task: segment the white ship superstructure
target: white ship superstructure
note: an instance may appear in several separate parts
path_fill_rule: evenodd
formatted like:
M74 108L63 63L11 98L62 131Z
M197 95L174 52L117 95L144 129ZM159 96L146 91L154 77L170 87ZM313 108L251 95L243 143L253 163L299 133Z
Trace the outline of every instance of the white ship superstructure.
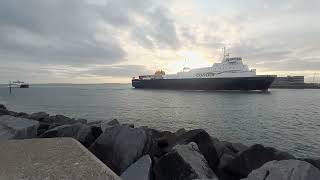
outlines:
M242 59L241 57L229 57L229 54L225 55L225 53L223 59L221 63L214 63L212 67L207 67L194 69L184 68L183 71L176 73L178 74L174 74L162 75L163 79L174 79L193 78L218 78L239 77L255 77L256 75L256 70L254 69L249 69L249 67L245 64L243 64Z

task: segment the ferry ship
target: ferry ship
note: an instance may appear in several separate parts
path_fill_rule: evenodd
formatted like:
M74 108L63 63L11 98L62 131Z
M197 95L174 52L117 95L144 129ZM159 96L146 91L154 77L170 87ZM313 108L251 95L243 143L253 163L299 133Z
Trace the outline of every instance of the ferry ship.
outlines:
M22 81L15 81L11 82L11 80L8 85L9 88L29 88L29 84L26 83Z
M167 74L163 71L158 71L153 75L142 75L137 78L133 77L132 82L132 86L136 88L170 89L197 90L232 90L249 91L254 90L267 91L277 76L275 75L257 75L255 69L250 69L247 65L243 63L241 57L229 57L229 54L226 54L224 49L222 62L218 63L214 63L211 67L198 68L194 69L185 68L180 72L176 74Z

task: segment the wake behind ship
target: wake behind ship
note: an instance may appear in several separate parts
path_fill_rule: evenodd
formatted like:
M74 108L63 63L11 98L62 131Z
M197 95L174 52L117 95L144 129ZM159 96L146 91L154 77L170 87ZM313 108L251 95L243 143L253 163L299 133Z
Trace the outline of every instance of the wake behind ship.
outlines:
M221 63L216 63L211 67L200 68L194 69L185 68L180 72L176 74L170 74L166 75L163 71L158 71L153 75L141 75L138 79L134 78L132 80L132 86L136 88L170 89L197 90L241 90L245 91L252 90L256 90L267 91L277 76L273 75L256 75L256 69L249 69L247 65L243 64L241 57L229 57L229 54L225 54Z

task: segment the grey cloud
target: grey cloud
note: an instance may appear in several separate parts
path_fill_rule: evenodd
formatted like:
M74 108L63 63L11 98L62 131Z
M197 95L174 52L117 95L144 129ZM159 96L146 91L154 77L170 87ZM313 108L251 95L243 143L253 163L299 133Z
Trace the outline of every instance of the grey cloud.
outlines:
M221 48L224 46L225 46L225 42L224 38L221 37L216 35L217 36L209 35L205 35L202 41L201 42L197 42L198 45L201 46L208 48L214 49ZM194 43L196 43L195 41Z
M292 52L288 50L281 49L277 49L271 46L264 45L260 46L253 41L247 41L249 42L238 43L240 44L235 44L227 51L231 52L231 55L240 56L248 58L251 62L255 62L265 60L269 61L280 60L286 59Z
M149 27L144 27L150 31L145 35L147 36L151 36L154 40L156 45L157 45L161 48L168 48L166 47L174 48L176 49L180 47L180 43L177 34L173 19L170 19L168 15L166 15L170 13L165 9L161 8L155 8L147 12L149 21L153 21L153 24Z
M68 80L68 78L71 78L75 76L72 76L70 70L60 71L53 67L49 68L50 69L42 68L42 67L35 64L25 63L20 64L10 63L6 64L2 63L0 65L1 72L0 70L1 83L8 83L9 80L22 80L30 83L39 82L45 83L46 82L57 82L65 80L69 81Z
M257 66L272 71L286 71L290 70L290 72L299 71L315 71L315 72L319 71L320 67L320 58L315 58L311 60L309 59L291 59L293 60L280 61L266 62Z
M279 44L270 42L265 44L260 45L254 41L249 41L246 43L241 43L237 44L230 48L230 52L232 52L232 55L239 56L243 56L245 63L249 64L259 69L259 68L270 71L286 71L290 72L297 71L320 71L320 55L318 51L315 51L314 46L305 44L306 48L302 47L296 47L295 44L290 44L291 40L288 40L284 47L280 42ZM285 39L285 37L282 38Z
M261 0L249 0L245 2L234 0L232 0L230 6L235 10L233 16L229 19L232 19L234 23L241 23L241 21L245 21L250 22L257 21L265 19L274 18L280 18L289 15L289 16L296 15L310 14L314 13L318 13L320 5L320 1L316 0L310 0L307 2L303 0L280 0L282 1L274 0L267 0L269 1Z
M66 38L65 41L61 39L54 40L43 37L37 38L27 32L11 32L11 36L7 36L7 34L0 30L0 40L1 38L0 50L1 54L4 54L11 57L10 59L18 61L27 61L35 63L46 64L63 64L82 65L91 64L114 63L119 61L125 56L125 52L116 44L108 43L104 43L86 40L80 40L71 41ZM17 39L26 37L30 36L30 37L22 42Z
M96 27L99 19L92 6L81 0L70 0L66 1L58 0L54 1L44 0L37 0L23 1L14 0L10 1L5 1L1 2L0 11L0 52L8 56L17 57L10 59L21 61L29 61L41 63L56 64L68 64L79 65L92 64L115 63L123 60L126 54L114 37L108 36L108 41L100 42L95 39Z
M121 77L129 77L138 76L142 74L148 74L153 73L144 66L140 65L116 65L114 66L109 66L93 68L87 71L83 72L84 73L90 75L104 76Z
M116 1L108 1L106 5L102 7L97 7L101 13L103 19L104 19L109 23L115 26L120 26L128 29L131 33L132 40L136 41L139 45L143 47L148 49L157 48L175 48L175 49L180 47L180 43L179 39L177 35L175 24L172 18L171 19L171 14L167 8L156 5L155 1L151 0L118 0ZM140 20L135 19L139 18Z
M146 32L145 28L141 27L137 27L132 30L131 35L132 39L136 41L139 45L145 48L152 49L154 48L154 43L152 39L150 37L146 36Z
M181 46L180 41L178 37L177 32L174 21L170 17L170 12L166 9L159 7L155 7L151 6L142 13L143 17L147 22L136 22L135 27L134 25L131 34L132 39L138 42L142 47L151 49L155 47L162 49L170 48L177 49Z
M104 20L105 20L109 23L116 26L127 26L134 25L134 15L141 15L153 5L151 0L133 0L135 1L129 0L109 0L104 6L100 6L96 7L98 11Z
M215 8L206 7L213 12L204 12L214 20L210 23L201 20L202 16L195 13L195 17L199 18L192 22L197 24L192 25L176 22L168 7L169 2L161 3L151 0L106 0L106 3L89 3L85 0L30 0L26 1L16 0L0 1L0 65L8 61L17 63L8 69L7 74L14 74L14 66L22 62L27 63L57 66L62 65L71 68L67 74L68 68L62 71L46 69L40 72L34 68L34 72L45 75L49 71L48 75L54 76L56 72L65 72L65 77L86 75L115 76L127 77L143 73L152 73L143 66L123 66L115 65L127 60L127 53L120 44L138 45L148 50L161 49L168 49L173 50L190 45L199 49L209 49L216 50L226 45L232 55L243 56L246 63L271 69L292 71L305 70L313 71L319 69L319 60L320 39L319 32L320 26L316 22L319 15L319 1L313 0L307 2L300 0L269 1L257 0L250 0L246 2L232 1L225 3L215 2L207 4L214 4ZM87 71L75 71L71 67L91 68ZM117 36L129 35L129 39ZM32 72L32 67L28 68L28 72ZM127 41L120 43L120 39ZM8 79L1 75L1 79ZM231 43L227 44L230 38Z
M196 35L192 32L191 28L187 27L181 27L179 30L183 39L184 39L192 44L195 44L196 42Z
M9 1L2 1L0 7L0 52L2 55L11 56L11 60L22 61L29 61L34 63L57 64L61 64L79 66L94 64L112 64L120 62L126 59L126 52L121 46L114 32L118 30L122 30L131 32L136 35L134 40L146 48L161 47L178 47L178 42L173 21L167 16L165 8L160 8L154 4L151 0L146 1L142 0L133 1L129 0L115 0L109 1L104 5L89 4L84 0L58 0L54 1L48 0L31 0L27 1L11 0ZM96 38L101 22L110 25L109 32L104 32L103 40ZM147 25L142 26L135 21L136 15L145 20Z
M90 32L93 30L95 21L94 22L95 14L93 14L91 9L85 1L81 0L71 0L67 1L59 0L54 1L46 0L31 0L25 1L13 0L11 1L2 1L1 4L0 19L1 17L1 25L7 25L12 26L24 29L33 32L46 35L57 36L65 34L70 35L78 34L90 36Z

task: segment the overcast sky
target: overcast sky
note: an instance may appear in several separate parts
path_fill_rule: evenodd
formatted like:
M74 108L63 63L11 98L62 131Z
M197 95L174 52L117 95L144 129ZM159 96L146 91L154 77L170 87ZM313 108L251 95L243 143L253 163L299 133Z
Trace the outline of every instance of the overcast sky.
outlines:
M320 0L248 0L244 1L234 0L219 1L215 0L75 0L0 0L0 83L6 83L10 80L22 80L32 83L121 83L130 82L131 78L140 74L152 73L156 70L162 69L169 73L174 73L186 66L193 68L207 66L220 61L222 53L222 47L226 46L231 55L243 57L244 62L253 68L257 69L258 74L297 75L305 75L308 81L312 81L315 72L320 80L320 23L318 23L320 15Z

